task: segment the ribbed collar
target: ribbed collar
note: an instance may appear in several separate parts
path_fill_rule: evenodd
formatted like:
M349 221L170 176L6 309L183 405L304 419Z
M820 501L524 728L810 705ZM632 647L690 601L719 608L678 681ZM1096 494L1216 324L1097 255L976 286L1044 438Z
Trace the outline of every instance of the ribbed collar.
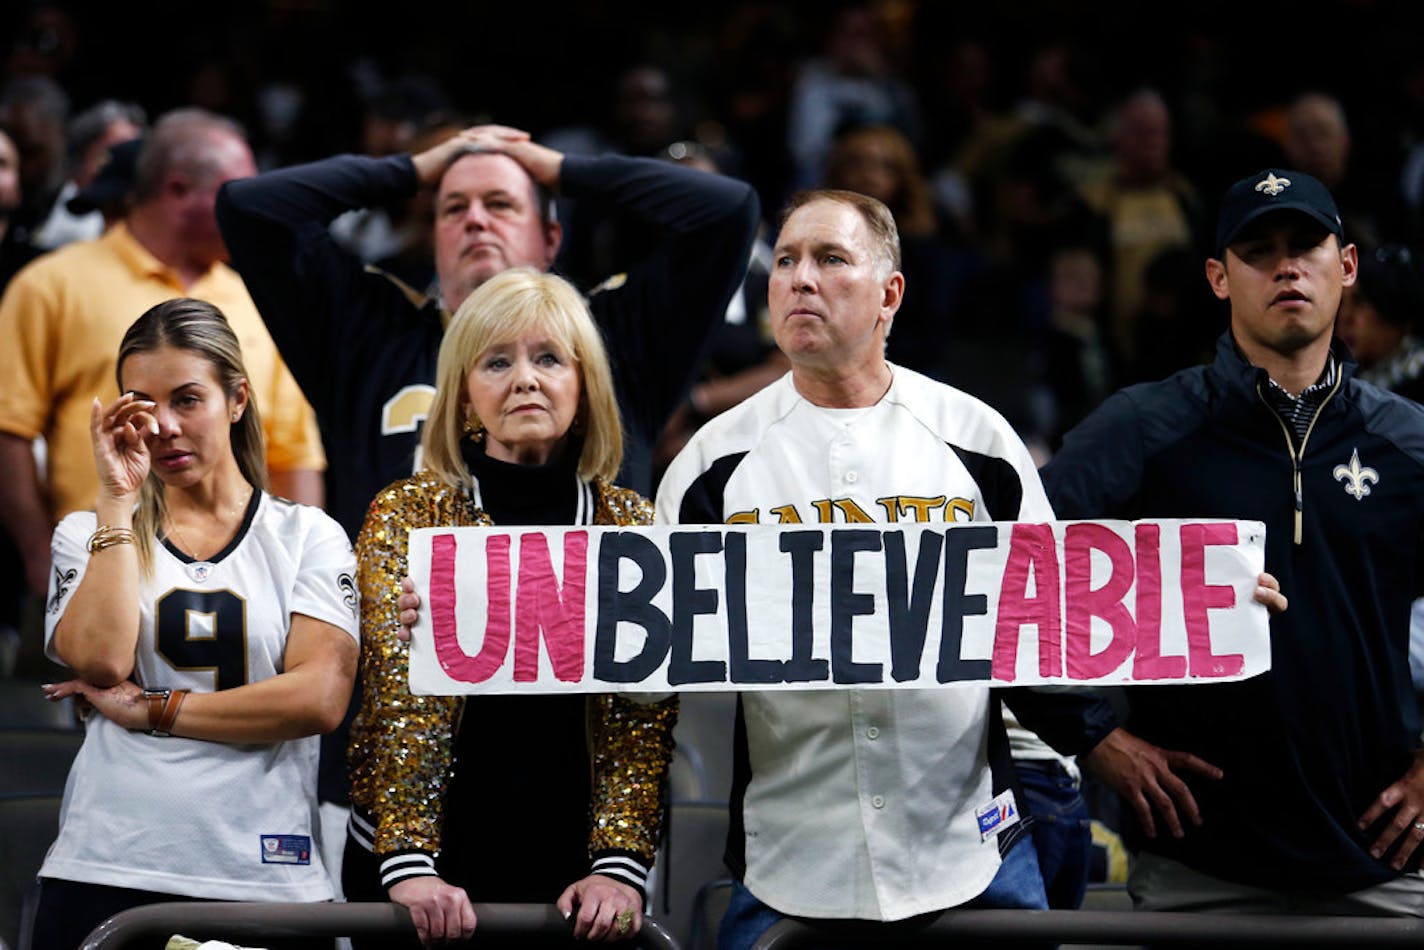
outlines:
M543 465L520 465L493 459L486 454L483 444L466 438L461 445L462 457L478 484L480 504L496 524L515 525L566 525L575 522L582 482L576 473L582 446L579 440L571 440L561 457Z

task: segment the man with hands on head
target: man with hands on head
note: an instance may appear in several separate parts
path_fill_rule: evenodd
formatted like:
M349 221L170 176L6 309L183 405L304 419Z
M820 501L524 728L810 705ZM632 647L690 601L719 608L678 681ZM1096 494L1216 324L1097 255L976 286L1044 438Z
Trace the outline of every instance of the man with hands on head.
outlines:
M472 126L420 154L374 158L346 155L268 173L224 188L218 196L218 219L231 253L289 366L315 408L332 465L327 507L353 538L376 491L418 468L419 432L433 397L436 353L450 315L483 281L515 265L550 269L563 235L553 215L552 193L614 204L641 219L658 238L652 251L591 294L590 307L607 343L628 445L618 483L646 493L651 490L651 447L687 391L708 335L716 326L741 282L760 214L755 192L743 182L651 159L565 155L532 142L527 133L506 126ZM330 221L348 210L405 200L420 187L437 188L434 240L439 294L429 298L344 251L327 232Z
M1295 603L1271 621L1272 671L1240 683L1131 688L1129 727L1144 740L1181 751L1168 754L1131 738L1106 740L1084 761L1117 762L1122 790L1140 821L1139 854L1128 885L1143 909L1424 915L1424 877L1417 871L1424 832L1424 760L1407 659L1409 605L1424 587L1424 408L1356 379L1354 359L1332 332L1341 294L1357 277L1357 250L1346 242L1335 202L1321 182L1296 171L1269 169L1233 184L1222 202L1215 255L1205 263L1212 292L1230 306L1230 326L1219 342L1214 363L1116 393L1066 437L1062 451L1043 471L1044 485L1060 518L1229 517L1266 523L1266 565Z

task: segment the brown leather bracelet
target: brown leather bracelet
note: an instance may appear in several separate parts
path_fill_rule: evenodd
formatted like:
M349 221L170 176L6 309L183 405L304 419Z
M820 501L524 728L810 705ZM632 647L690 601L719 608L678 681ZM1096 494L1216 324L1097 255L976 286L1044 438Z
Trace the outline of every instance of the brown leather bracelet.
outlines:
M148 730L151 732L156 729L158 724L162 717L162 711L171 694L171 690L165 689L144 689L142 695L147 705L148 719Z
M149 734L160 737L170 737L180 708L190 690L184 689L162 689L158 690L144 690L143 694L148 706Z
M190 690L184 689L178 689L171 691L162 711L161 717L157 726L153 731L153 735L165 737L171 736L179 711Z

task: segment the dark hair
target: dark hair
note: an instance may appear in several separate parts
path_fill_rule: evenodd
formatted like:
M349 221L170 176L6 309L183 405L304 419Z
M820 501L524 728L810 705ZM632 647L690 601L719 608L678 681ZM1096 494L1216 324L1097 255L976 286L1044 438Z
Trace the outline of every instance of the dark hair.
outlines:
M72 118L67 126L66 137L67 158L71 172L79 165L88 149L103 136L112 125L125 120L143 131L147 128L148 121L146 112L139 104L111 99L105 99L91 106Z
M892 166L895 179L895 192L890 203L900 233L908 235L923 235L935 233L936 221L929 187L922 174L914 147L906 136L893 126L856 124L840 131L827 154L823 182L830 187L844 188L847 171L856 148L867 143L878 145L884 150Z
M175 298L151 307L129 327L121 343L116 363L116 375L121 392L125 389L122 378L124 363L129 356L169 347L189 351L207 360L213 367L227 398L232 399L247 376L238 340L222 312L210 303L192 298ZM265 490L267 486L264 437L255 397L249 384L247 407L240 419L231 425L231 445L241 474L256 489ZM134 533L142 572L148 574L152 568L152 543L166 514L163 482L151 471L141 489L138 509L134 521Z
M894 217L885 204L874 198L855 192L838 189L813 189L794 193L782 210L778 222L779 227L783 227L794 212L807 205L822 200L832 201L849 206L859 213L870 231L874 245L873 251L889 263L891 272L901 269L901 250L899 236Z
M1360 254L1357 288L1357 293L1373 306L1383 321L1393 326L1409 328L1424 315L1424 281L1419 274L1410 247L1400 244L1385 244L1374 251Z

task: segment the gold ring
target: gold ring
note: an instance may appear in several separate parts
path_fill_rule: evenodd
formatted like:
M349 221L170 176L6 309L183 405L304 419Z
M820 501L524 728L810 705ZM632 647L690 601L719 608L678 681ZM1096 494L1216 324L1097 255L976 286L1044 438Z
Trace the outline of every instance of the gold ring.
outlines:
M625 937L631 929L633 918L633 912L631 908L626 908L615 914L616 932L619 937Z

